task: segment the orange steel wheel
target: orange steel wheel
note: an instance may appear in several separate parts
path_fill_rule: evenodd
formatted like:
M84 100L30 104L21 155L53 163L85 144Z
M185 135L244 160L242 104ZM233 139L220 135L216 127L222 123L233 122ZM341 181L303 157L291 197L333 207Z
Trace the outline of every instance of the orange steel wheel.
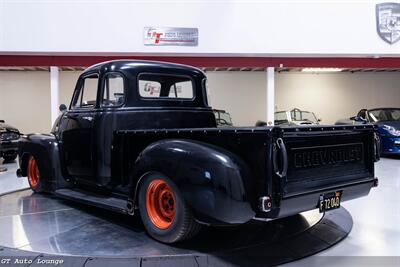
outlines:
M34 157L32 156L30 156L28 163L28 172L27 170L28 178L29 182L32 188L33 188L37 187L39 183L40 175L37 163Z
M165 180L161 179L156 179L151 182L147 188L146 195L146 208L148 216L152 223L158 228L164 230L171 226L174 220L175 216L176 203L174 193L172 189Z

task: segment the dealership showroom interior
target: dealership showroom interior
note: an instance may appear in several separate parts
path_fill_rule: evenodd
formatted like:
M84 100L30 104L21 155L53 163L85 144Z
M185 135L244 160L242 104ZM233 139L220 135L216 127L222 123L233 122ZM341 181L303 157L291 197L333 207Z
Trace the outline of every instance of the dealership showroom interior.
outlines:
M100 0L0 0L0 266L185 266L201 267L256 266L400 266L400 1L368 0L279 0L203 0L112 1Z

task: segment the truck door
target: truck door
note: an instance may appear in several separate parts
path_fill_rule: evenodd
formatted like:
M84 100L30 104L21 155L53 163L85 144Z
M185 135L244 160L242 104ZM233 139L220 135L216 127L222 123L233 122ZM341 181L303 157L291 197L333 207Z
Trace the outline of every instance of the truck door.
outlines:
M102 149L98 149L96 154L97 160L96 177L97 185L111 188L118 185L120 182L117 177L112 177L111 168L112 156L113 134L116 130L119 130L123 121L133 123L132 119L120 119L126 113L122 108L125 103L125 83L122 74L114 72L109 72L100 77L102 81L101 85L102 89L99 100L99 112L97 115L99 118L96 125L95 146ZM127 129L125 126L123 129Z
M81 182L90 184L95 182L95 145L94 127L96 122L97 104L98 78L98 73L93 73L79 79L74 94L69 111L66 112L61 123L61 149L66 169L68 176Z

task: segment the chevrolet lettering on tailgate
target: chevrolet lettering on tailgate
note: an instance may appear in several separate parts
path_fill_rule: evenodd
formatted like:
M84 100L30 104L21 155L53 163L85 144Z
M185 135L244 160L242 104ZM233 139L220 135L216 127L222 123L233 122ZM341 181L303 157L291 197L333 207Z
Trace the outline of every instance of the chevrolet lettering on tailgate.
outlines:
M356 143L352 144L340 145L335 145L320 147L296 148L294 155L294 165L297 169L301 168L314 167L325 165L331 165L344 163L351 162L357 162L362 160L363 147L362 143Z

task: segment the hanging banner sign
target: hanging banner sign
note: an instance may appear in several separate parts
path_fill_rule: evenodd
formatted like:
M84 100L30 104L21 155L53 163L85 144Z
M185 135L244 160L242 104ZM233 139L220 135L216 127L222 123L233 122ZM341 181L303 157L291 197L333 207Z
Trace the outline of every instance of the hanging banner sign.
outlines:
M144 45L149 46L198 46L198 28L181 28L175 27L177 28L167 27L144 27Z

